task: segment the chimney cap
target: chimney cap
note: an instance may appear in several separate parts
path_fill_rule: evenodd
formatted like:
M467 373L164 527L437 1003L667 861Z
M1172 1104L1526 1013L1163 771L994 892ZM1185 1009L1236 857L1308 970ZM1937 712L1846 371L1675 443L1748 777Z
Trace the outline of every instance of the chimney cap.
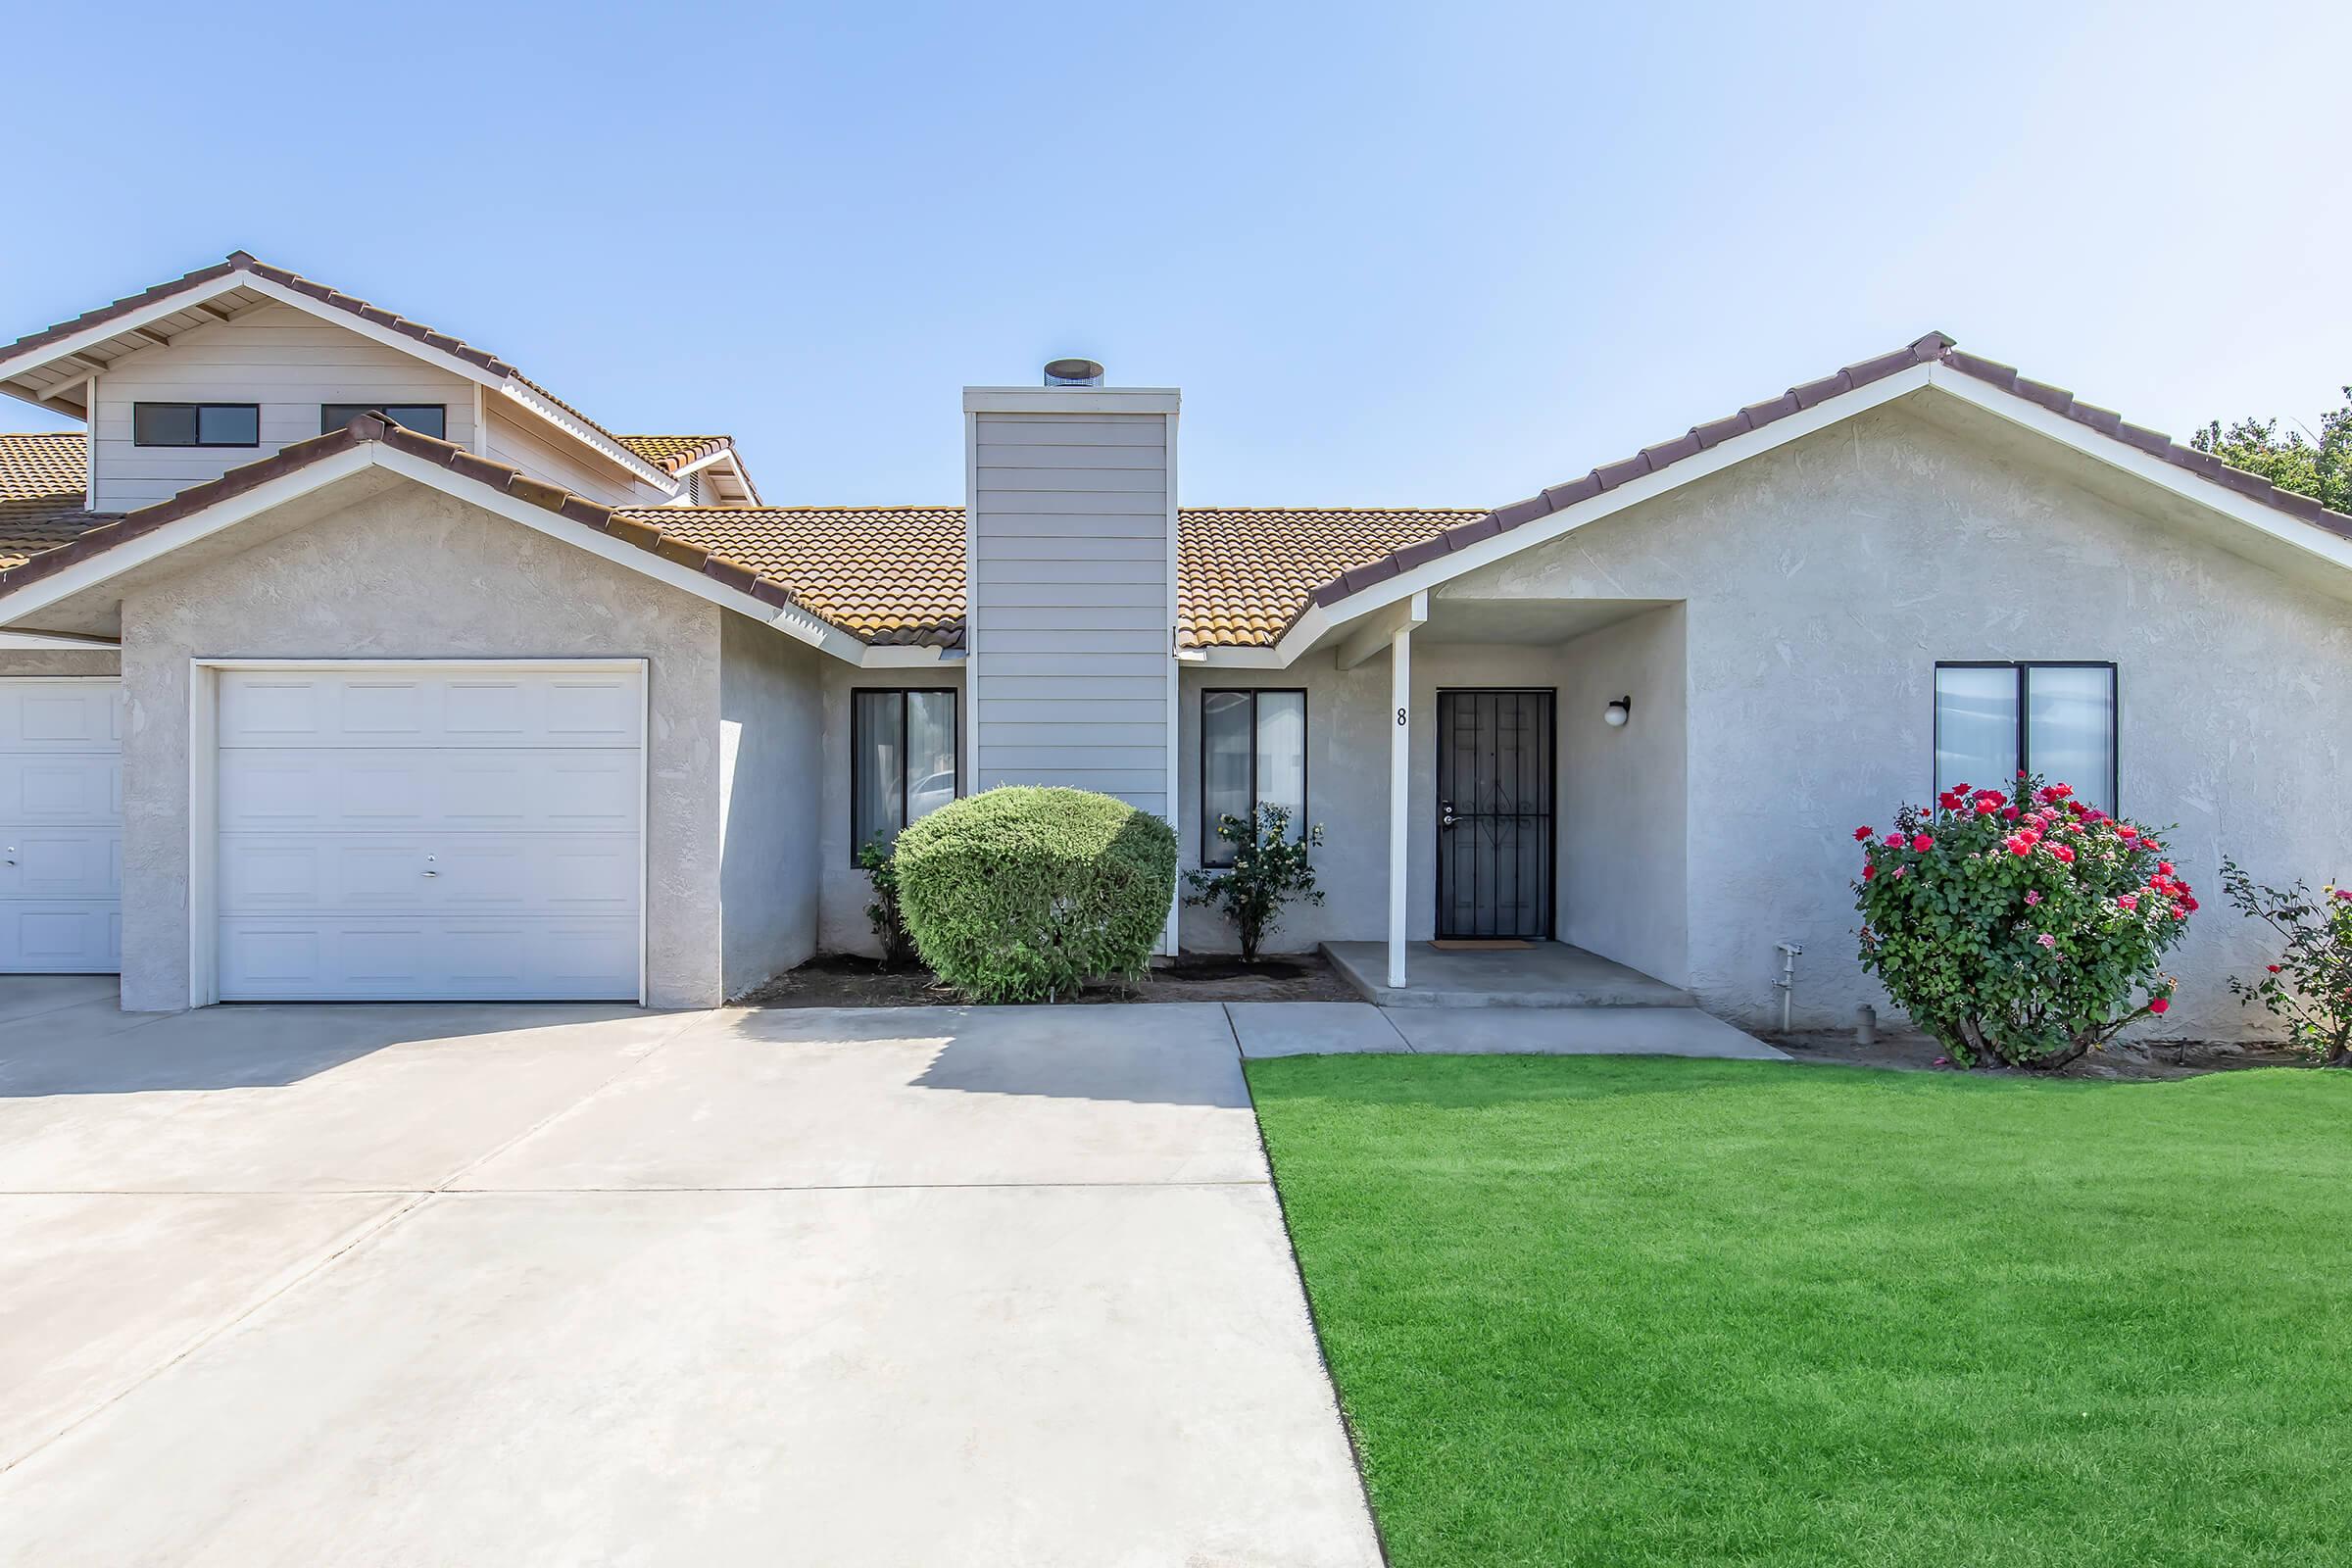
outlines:
M1045 386L1100 387L1103 383L1104 369L1100 363L1088 359L1070 358L1049 362L1044 368L1043 373Z

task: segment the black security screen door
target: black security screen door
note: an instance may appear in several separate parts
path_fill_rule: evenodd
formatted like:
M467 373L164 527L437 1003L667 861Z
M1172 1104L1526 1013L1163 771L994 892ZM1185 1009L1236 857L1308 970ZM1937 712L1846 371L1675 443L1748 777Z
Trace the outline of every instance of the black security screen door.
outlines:
M1553 692L1462 690L1438 694L1438 936L1442 939L1544 939L1552 933Z

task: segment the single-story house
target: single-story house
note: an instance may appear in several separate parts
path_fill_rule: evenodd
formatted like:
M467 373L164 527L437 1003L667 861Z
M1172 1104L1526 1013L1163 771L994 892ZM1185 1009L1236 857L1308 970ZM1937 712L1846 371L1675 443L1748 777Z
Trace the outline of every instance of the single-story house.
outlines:
M1840 1026L1879 992L1853 961L1852 829L1948 786L2032 767L2172 833L2176 860L2204 885L2225 854L2275 879L2346 873L2352 521L1931 334L1491 510L1201 509L1179 506L1177 392L1105 386L1080 362L1039 386L965 388L966 494L939 507L770 505L725 435L615 435L488 352L242 253L0 348L0 391L81 421L79 430L0 438L0 969L118 971L129 1009L282 999L605 998L708 1005L824 951L868 945L855 847L959 794L1010 781L1106 790L1175 822L1187 866L1215 860L1217 814L1274 801L1322 825L1323 906L1290 913L1284 945L1385 939L1394 970L1427 938L1567 941L1674 983L1732 1020L1778 1020L1784 943L1804 950L1792 1005L1799 1025ZM2213 900L2177 956L2180 1033L2250 1032L2224 981L2262 956L2251 931ZM1172 909L1167 946L1216 950L1231 937L1207 910Z

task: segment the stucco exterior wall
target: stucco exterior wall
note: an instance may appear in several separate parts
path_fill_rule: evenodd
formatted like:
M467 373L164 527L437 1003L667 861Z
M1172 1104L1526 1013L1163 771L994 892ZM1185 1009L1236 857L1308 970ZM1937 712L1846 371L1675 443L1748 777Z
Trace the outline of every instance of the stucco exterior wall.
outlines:
M1579 637L1560 649L1559 935L1561 939L1679 985L1689 977L1688 936L1686 609L1678 605L1644 612ZM1605 709L1620 696L1634 699L1627 724L1614 730L1605 724Z
M1896 805L1933 796L1933 671L1937 660L2099 660L2119 664L2121 809L2142 821L2171 824L2171 858L2207 898L2171 964L2182 983L2165 1032L2197 1038L2272 1034L2264 1014L2239 1008L2225 983L2264 960L2259 936L2221 900L2216 866L2229 854L2267 881L2352 876L2352 782L2340 738L2352 730L2352 608L2072 482L2066 459L2042 443L1990 446L1891 406L1810 437L1495 564L1442 591L1446 599L1607 597L1685 601L1687 631L1689 985L1710 1009L1743 1022L1777 1021L1776 942L1801 943L1794 1015L1799 1026L1845 1027L1859 1003L1887 1004L1855 960L1852 827L1886 824ZM1640 723L1673 675L1630 684Z
M402 484L293 533L126 596L122 604L125 783L123 1006L136 1011L185 1007L189 994L189 661L199 657L355 658L643 657L649 660L648 998L657 1006L711 1005L722 999L719 801L720 609L440 494Z
M116 651L41 650L0 651L0 677L73 677L118 675L121 671L121 657Z
M820 806L822 801L823 716L821 662L847 669L837 662L747 617L721 612L719 626L720 854L721 983L731 998L803 961L815 950L818 932Z

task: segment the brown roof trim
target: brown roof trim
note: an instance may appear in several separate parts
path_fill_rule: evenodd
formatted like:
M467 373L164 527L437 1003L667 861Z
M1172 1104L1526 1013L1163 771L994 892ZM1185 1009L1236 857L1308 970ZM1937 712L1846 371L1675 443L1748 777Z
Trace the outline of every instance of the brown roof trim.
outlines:
M2295 517L2352 539L2352 518L2173 441L2164 434L2126 422L2115 413L2080 402L2063 389L2023 378L2014 368L1961 352L1945 334L1932 331L1905 347L1842 368L1832 375L1789 388L1783 395L1692 428L1684 435L1491 512L1485 517L1449 528L1434 538L1351 569L1314 588L1311 604L1327 607L1436 559L1539 519L1819 404L1920 365L1938 364L2012 393Z
M2352 516L2328 509L2312 498L2279 488L2263 477L2221 462L2218 458L2180 444L2161 432L2128 422L2112 411L2078 401L2068 390L2025 378L2015 368L1960 351L1955 346L1940 355L1940 363L1954 370L2033 402L2052 412L2246 496L2266 506L2347 538L2352 538Z
M789 586L608 506L541 481L511 466L481 458L457 445L414 432L373 414L356 417L342 429L291 444L271 455L82 534L79 538L0 572L0 596L367 442L374 442L434 464L467 479L697 571L772 607L805 609Z

